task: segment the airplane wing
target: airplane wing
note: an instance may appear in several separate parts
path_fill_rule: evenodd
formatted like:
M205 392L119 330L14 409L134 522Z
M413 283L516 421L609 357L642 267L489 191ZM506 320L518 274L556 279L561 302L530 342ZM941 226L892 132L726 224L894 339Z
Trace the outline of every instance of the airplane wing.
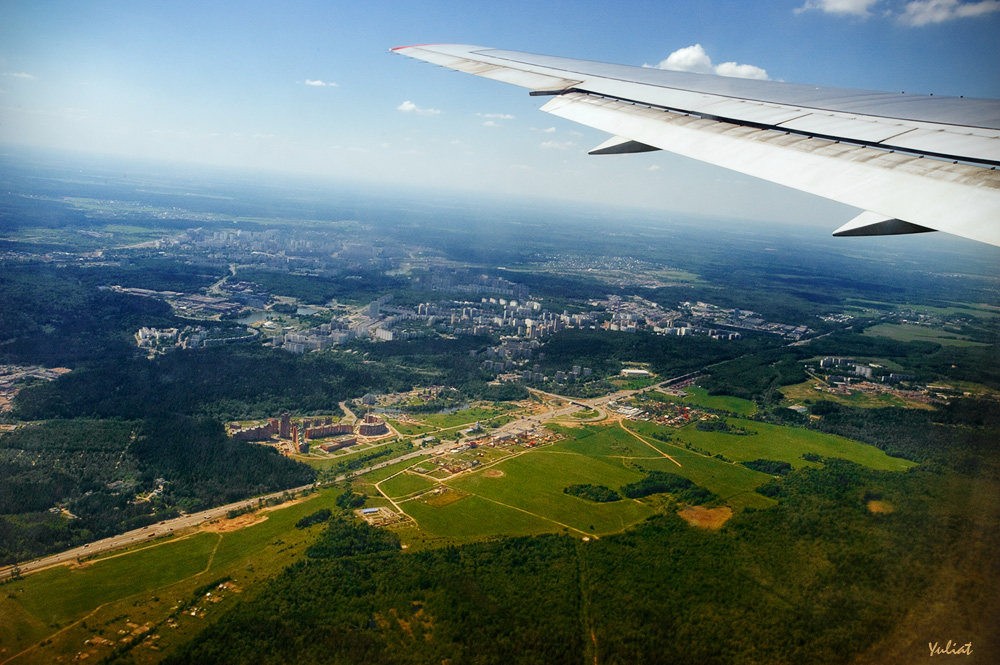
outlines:
M860 208L865 211L833 233L838 236L879 235L941 231L1000 246L1000 107L1000 100L961 98L867 91L714 76L562 58L466 45L445 44L398 47L391 51L449 68L528 88L530 95L552 97L540 110L608 132L613 137L590 154L618 154L662 149L761 178Z

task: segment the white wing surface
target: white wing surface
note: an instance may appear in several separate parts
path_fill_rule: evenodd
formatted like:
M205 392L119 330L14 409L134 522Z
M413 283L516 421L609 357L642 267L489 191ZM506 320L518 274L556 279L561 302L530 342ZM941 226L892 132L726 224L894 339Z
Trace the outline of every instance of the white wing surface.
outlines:
M937 230L1000 246L1000 108L1000 100L945 97L867 91L712 76L578 60L465 45L445 44L401 47L392 51L442 66L527 88L532 95L552 97L541 110L605 131L614 136L590 154L615 154L662 149L768 180L863 209L863 213L837 230L834 235L883 235Z

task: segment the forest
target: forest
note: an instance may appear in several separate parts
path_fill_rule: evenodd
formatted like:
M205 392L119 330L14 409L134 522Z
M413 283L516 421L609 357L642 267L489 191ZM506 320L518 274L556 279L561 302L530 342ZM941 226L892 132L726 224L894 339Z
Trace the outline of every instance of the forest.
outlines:
M221 424L213 419L173 415L164 415L140 421L75 419L50 421L39 425L24 427L0 437L0 565L30 559L176 516L179 509L188 512L312 482L316 473L309 467L280 456L274 449L232 440L226 436Z
M405 555L392 534L334 516L307 556L274 579L255 597L230 608L223 618L167 659L167 663L413 663L444 662L495 663L662 662L653 654L683 654L684 663L781 664L842 663L878 644L906 621L910 611L957 584L965 565L982 566L992 579L939 620L938 629L965 641L970 633L985 650L995 645L988 625L1000 563L988 553L999 545L996 507L976 515L963 514L963 506L983 488L975 481L956 497L954 479L922 468L909 473L875 472L842 460L826 460L822 468L801 469L773 482L780 504L764 511L747 510L731 519L719 532L693 528L672 514L658 515L624 533L585 543L565 535L510 538ZM892 514L872 513L867 502L874 498L897 507ZM898 653L908 663L924 653ZM980 536L987 540L966 550Z

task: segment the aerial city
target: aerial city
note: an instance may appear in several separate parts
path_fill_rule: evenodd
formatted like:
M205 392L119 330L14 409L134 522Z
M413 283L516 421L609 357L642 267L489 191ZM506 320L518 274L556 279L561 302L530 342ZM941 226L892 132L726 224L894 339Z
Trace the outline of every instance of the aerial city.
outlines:
M1000 180L1000 84L982 65L1000 59L1000 4L986 0L796 0L749 11L730 2L506 4L476 8L440 1L404 7L338 7L314 1L271 7L54 3L0 8L0 622L0 665L64 663L660 663L793 664L994 663L1000 650Z

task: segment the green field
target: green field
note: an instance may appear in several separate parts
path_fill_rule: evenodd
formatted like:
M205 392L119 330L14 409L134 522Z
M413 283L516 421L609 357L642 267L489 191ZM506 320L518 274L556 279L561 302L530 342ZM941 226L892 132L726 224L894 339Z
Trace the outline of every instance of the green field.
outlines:
M666 471L687 477L724 498L737 511L749 506L766 509L773 501L753 492L756 487L768 481L770 476L733 463L725 462L647 437L639 437L617 425L592 425L578 428L553 427L568 438L549 446L528 450L473 473L464 474L441 483L458 491L463 498L436 507L425 495L399 504L420 526L412 534L400 533L405 538L430 538L454 543L500 534L520 534L567 531L574 534L598 536L619 532L657 512L658 500L624 500L598 504L562 492L572 484L602 485L615 489L643 478L646 469ZM396 476L385 489L390 496L420 487L409 479ZM501 524L504 519L514 520L506 527Z
M403 503L402 507L419 524L419 529L399 532L405 543L411 543L419 539L442 542L462 542L502 535L534 535L558 531L559 527L549 520L475 496L468 496L442 507L436 507L419 500Z
M909 303L904 306L897 303L891 303L853 298L845 301L849 303L858 303L863 306L871 304L882 306L890 305L894 310L905 309L922 313L943 316L950 316L958 314L965 314L985 318L992 318L1000 316L1000 309L992 305L981 303L960 303L946 307L938 307L927 305Z
M607 503L593 503L564 493L562 489L573 484L603 484L614 488L641 479L643 474L633 469L626 468L620 459L602 459L569 452L553 446L520 455L499 463L492 468L503 472L504 476L496 478L480 473L465 475L446 484L461 490L551 520L556 528L566 527L588 534L603 534L617 532L654 513L652 509L638 502L630 500Z
M705 389L699 386L691 386L683 389L686 394L682 399L659 391L648 392L643 394L645 398L663 402L670 402L730 412L739 415L747 416L755 414L758 408L755 403L749 400L725 395L710 396Z
M866 329L863 335L887 337L901 342L924 341L953 346L988 346L987 344L971 341L965 336L935 328L913 324L882 323Z
M482 421L487 421L507 413L514 407L506 405L496 408L485 406L478 406L447 414L436 414L414 417L429 425L441 429L447 429ZM503 422L511 419L507 418Z
M0 598L0 659L30 648L16 663L51 663L56 654L76 653L84 647L84 641L97 635L117 640L128 621L140 624L151 623L156 631L169 616L178 616L178 607L193 602L192 590L227 575L240 585L248 585L269 576L296 560L319 531L293 527L299 519L323 507L335 509L334 500L340 489L322 491L301 502L260 513L267 518L243 529L223 533L195 532L186 537L158 540L147 545L98 557L83 567L70 568L62 566L35 573L4 586L4 593ZM165 636L160 645L166 647L196 633L233 602L227 600L207 608L205 618L179 617L179 627ZM50 644L38 645L42 639L51 640ZM107 649L95 655L107 655Z
M341 451L336 451L333 457L323 458L300 456L296 456L296 459L317 469L323 470L336 468L342 462L346 464L353 460L378 451L384 446L396 446L393 454L371 460L365 465L371 465L386 461L393 457L405 454L407 450L399 445L394 438L384 443L376 443L376 445L368 445L352 446Z
M781 391L788 402L809 401L831 401L853 407L864 408L898 407L904 408L933 409L931 405L921 402L907 400L897 396L883 393L877 394L868 394L856 391L846 395L841 395L813 389L820 382L814 378L804 383L781 387Z
M748 461L760 458L788 462L795 468L818 464L805 461L800 457L805 453L815 453L824 457L836 457L848 460L876 470L902 471L915 466L914 462L900 458L890 457L878 448L841 437L803 429L761 423L749 420L730 418L728 422L732 425L750 431L751 435L740 435L722 432L706 432L697 430L694 425L687 426L678 431L674 442L683 445L688 443L713 455L720 454L734 461Z
M577 537L616 534L660 511L675 509L660 496L598 504L563 492L571 484L603 485L615 489L642 478L647 470L660 470L681 475L719 495L736 513L745 507L766 508L775 502L753 491L771 477L737 463L758 458L786 461L797 467L815 464L800 459L804 452L840 457L877 469L904 470L914 465L909 461L888 457L874 447L813 431L730 418L730 424L755 433L745 436L697 430L693 425L677 430L643 422L553 428L567 436L555 444L523 450L473 473L464 473L440 484L450 489L444 494L424 494L405 499L437 484L405 469L424 463L427 457L399 462L353 480L354 491L368 493L370 506L388 504L375 489L375 482L416 522L398 528L403 542L414 550L499 536L565 532ZM247 588L299 558L319 529L295 529L296 521L324 507L337 511L334 500L344 490L332 487L295 504L264 513L266 520L232 532L204 532L153 542L138 550L117 553L76 569L61 567L34 574L4 587L7 592L0 600L0 657L31 649L16 662L48 663L56 653L76 653L93 636L117 637L130 621L161 633L165 650L196 633L233 602L227 598L216 608L192 597L193 590L226 575ZM206 617L189 617L178 612L193 604L201 605ZM135 651L136 662L144 662L152 653ZM165 628L169 616L178 622L178 628ZM654 434L669 437L668 442L653 438ZM103 658L108 650L91 654Z
M722 395L718 396L710 396L705 389L698 386L693 386L684 389L688 395L681 401L686 404L727 411L740 415L753 415L757 410L756 404L752 401L735 397Z
M436 430L433 426L422 424L405 423L395 420L387 419L387 421L401 436L420 436Z
M438 484L421 476L405 471L386 480L379 485L380 490L389 497L394 499L407 496L414 493L430 489Z

